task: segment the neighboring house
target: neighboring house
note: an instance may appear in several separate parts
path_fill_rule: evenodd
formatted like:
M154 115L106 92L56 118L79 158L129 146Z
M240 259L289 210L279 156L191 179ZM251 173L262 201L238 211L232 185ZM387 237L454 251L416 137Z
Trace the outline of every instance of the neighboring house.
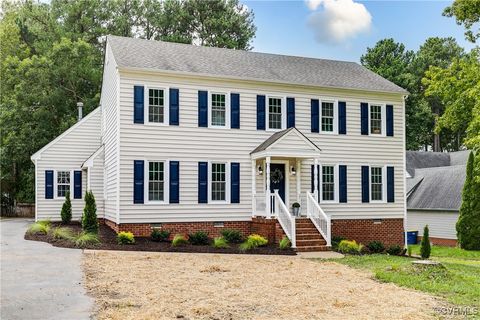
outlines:
M236 228L246 234L254 232L263 234L276 242L285 233L300 250L323 250L330 244L331 236L342 236L365 243L378 239L388 244L403 243L404 219L405 213L405 131L404 100L406 91L356 63L277 55L108 36L106 44L100 107L32 156L36 169L36 219L59 219L65 192L71 190L74 220L81 217L85 189L92 189L97 201L98 217L115 230L129 230L140 236L148 236L153 228L168 228L172 233L205 230L214 237L223 228ZM300 202L303 219L294 219L291 207L294 202Z
M456 245L456 223L458 219L462 198L462 192L466 174L466 165L470 151L463 151L448 153L407 151L406 157L407 161L407 230L418 230L419 236L423 236L423 229L425 225L429 225L429 235L432 243L443 245Z

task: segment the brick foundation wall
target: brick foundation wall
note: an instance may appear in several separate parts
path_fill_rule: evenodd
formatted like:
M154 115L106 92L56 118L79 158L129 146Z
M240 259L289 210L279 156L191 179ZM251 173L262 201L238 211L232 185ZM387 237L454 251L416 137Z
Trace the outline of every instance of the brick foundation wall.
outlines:
M282 228L279 223L277 219L267 219L263 217L254 217L251 222L251 226L249 234L258 234L268 239L269 243L274 243L278 244L285 234Z
M441 246L445 246L456 247L457 245L457 240L453 239L437 238L433 237L429 237L430 241L431 244ZM418 244L420 244L422 237L420 236L418 236Z
M404 244L404 240L403 231L404 233L403 219L345 219L333 220L332 218L332 237L339 236L346 238L350 240L354 240L365 245L372 241L377 240L382 241L385 245L390 246L395 244L402 245Z

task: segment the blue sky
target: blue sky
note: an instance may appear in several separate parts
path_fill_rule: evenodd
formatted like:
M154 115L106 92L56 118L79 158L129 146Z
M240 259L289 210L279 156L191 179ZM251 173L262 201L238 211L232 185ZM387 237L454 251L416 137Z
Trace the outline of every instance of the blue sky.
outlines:
M373 47L378 40L390 37L405 44L408 49L415 50L429 37L454 37L461 46L469 50L474 46L463 38L464 28L455 24L455 19L442 16L443 9L452 1L365 1L343 0L311 0L311 4L302 0L295 1L241 1L254 11L257 30L256 37L253 42L254 51L321 58L354 61L358 62L367 47ZM337 35L345 31L345 37L338 39L328 39L333 34ZM340 32L331 32L329 28L339 28ZM341 23L339 27L338 21L331 17L337 15ZM342 2L343 6L337 7L338 1Z

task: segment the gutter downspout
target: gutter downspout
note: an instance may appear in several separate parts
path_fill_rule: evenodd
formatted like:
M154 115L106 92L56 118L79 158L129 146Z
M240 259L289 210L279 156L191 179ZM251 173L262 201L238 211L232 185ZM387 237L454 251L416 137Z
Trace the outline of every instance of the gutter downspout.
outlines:
M407 240L407 206L406 185L406 115L405 102L408 97L408 95L404 95L403 98L403 184L404 206L404 219L403 223L404 227L404 247L406 248L408 247Z

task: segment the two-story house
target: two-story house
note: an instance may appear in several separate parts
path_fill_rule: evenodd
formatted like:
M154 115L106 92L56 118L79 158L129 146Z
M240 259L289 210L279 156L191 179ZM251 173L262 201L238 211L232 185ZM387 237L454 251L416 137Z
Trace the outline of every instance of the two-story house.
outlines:
M66 191L71 193L74 220L82 216L84 190L92 190L96 198L99 218L116 231L128 230L139 236L148 236L153 228L166 228L174 233L204 230L215 236L222 228L239 229L245 234L253 232L261 233L276 241L283 233L292 240L292 244L302 250L319 250L330 244L332 236L341 236L365 243L378 239L388 244L402 244L406 209L405 200L405 100L406 91L356 63L250 52L147 40L107 36L100 106L68 130L32 156L36 170L36 219L58 220ZM293 203L299 203L301 218L293 216Z

